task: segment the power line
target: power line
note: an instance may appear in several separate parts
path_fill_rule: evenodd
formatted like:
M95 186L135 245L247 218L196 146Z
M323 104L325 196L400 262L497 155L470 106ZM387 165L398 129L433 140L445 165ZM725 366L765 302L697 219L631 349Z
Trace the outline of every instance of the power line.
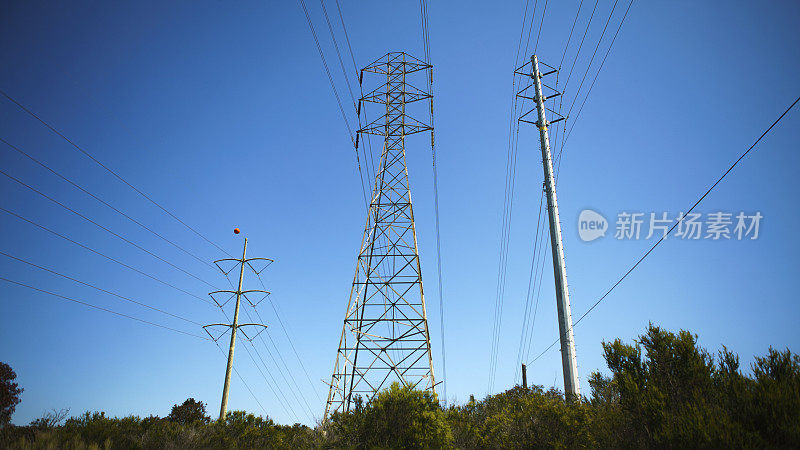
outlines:
M354 96L352 90L349 79L346 72L337 41L336 42L335 34L326 9L323 0L320 0L320 3L327 26L332 39L339 64L346 83L351 100L355 109L356 105L356 101Z
M228 252L183 221L171 212L140 190L127 181L123 177L101 162L81 147L68 138L63 134L19 102L0 89L0 93L20 108L67 142L73 147L82 153L108 172L153 204L201 238L221 251L231 256Z
M293 342L277 308L272 300L271 295L268 300L289 343L307 379L319 401L322 402L322 400L304 365L300 356L295 347ZM260 274L256 274L264 290L266 290L266 287ZM257 309L255 309L257 316L262 324L264 322Z
M142 323L204 340L209 340L208 338L153 322L138 318L127 314L121 313L83 301L29 285L24 283L0 277L0 280L59 298L112 314ZM266 411L236 368L234 368L237 375L258 404L267 415ZM218 344L215 342L218 348L222 351Z
M313 412L299 387L294 379L291 375L291 371L288 367L269 333L269 329L264 330L276 351L285 369L285 372L278 363L261 335L258 336L260 340L275 364L276 368L291 392L301 409L305 406L307 410L303 410L309 419L313 420L311 416ZM243 309L249 320L254 321L246 307ZM294 387L294 390L287 379L286 373L288 373ZM257 354L258 355L257 349L253 346ZM310 411L311 415L308 414Z
M366 182L361 172L360 158L357 144L358 138L354 144L357 159L357 165L362 185L362 193L364 194L365 206L369 209L369 203L366 193L371 191L370 183L374 178L374 156L371 143L370 134L365 135L366 145L369 155L363 154L366 163L365 168L367 173ZM323 12L344 79L347 85L348 91L352 101L358 124L360 130L362 126L358 105L352 91L349 77L346 72L334 31L325 6L323 0L320 0ZM354 55L345 23L338 0L336 1L337 11L345 37L353 66L355 75L359 73L356 65ZM359 93L363 98L363 89L359 81ZM370 123L366 111L364 111L366 123ZM331 86L335 89L332 79L329 79ZM325 63L324 56L323 63Z
M591 92L609 54L619 33L631 7L634 0L631 0L628 7L610 44L603 58L596 74L591 84L574 120L573 121L569 131L563 140L561 149L563 150L563 146L570 135L576 123ZM560 163L561 150L559 152L559 167Z
M568 85L589 30L599 2L599 0L596 0L586 25L585 29L571 65L562 89L562 95L558 98L559 103L558 112L560 116L561 114L563 99L566 93L566 89ZM570 35L563 51L561 61L559 64L557 76L557 85L559 80L562 64L568 48L583 2L583 0L581 0L578 10L575 17ZM555 179L557 184L560 169L560 158L563 147L563 143L564 139L562 137L562 145L556 157L556 163L557 163ZM563 136L566 126L566 120L560 124ZM558 133L559 127L557 125L555 139L558 140ZM553 146L557 146L556 142Z
M542 282L545 266L545 258L547 253L547 249L550 248L551 243L547 240L543 240L543 242L540 242L541 256L538 274L538 280L536 283L537 288L536 297L534 305L534 315L532 319L531 331L528 335L528 341L523 350L525 356L523 360L527 361L528 360L533 341L533 328L535 325L536 318L538 314L538 306L540 298L542 286Z
M284 401L288 404L288 400L283 392L269 369L254 344L250 342L253 349L260 360L273 382L277 388ZM304 414L306 414L307 418L311 419L308 414L306 410L302 410L303 404L299 400L295 391L288 384L288 382L280 367L276 362L276 366L281 376L291 392ZM271 351L264 341L262 337L259 336L262 343L266 349L273 361L276 361ZM254 271L255 274L261 283L263 289L266 291L266 287L261 279L260 274ZM257 308L253 308L257 315L261 324L265 322L261 317L259 313ZM224 309L220 308L220 309L227 320L230 322ZM296 418L299 417L290 405L288 406L292 409L292 413ZM233 288L232 282L226 273L226 278ZM246 308L244 308L245 312L252 322L252 319L249 314ZM306 406L309 411L311 410L306 400ZM280 356L280 352L276 346L276 352L277 350ZM271 301L271 296L266 297L272 302ZM269 337L268 328L266 331ZM275 393L274 389L272 393ZM303 398L304 402L305 400L304 396ZM311 413L313 416L313 411ZM302 390L301 395L302 397Z
M433 174L434 200L436 241L437 259L438 289L439 298L442 363L443 396L445 404L447 404L446 346L445 333L445 317L443 297L443 282L441 256L441 241L438 186L438 176L434 135L434 118L433 99L434 97L432 75L432 69L431 67L427 80L428 92L430 96L430 114L432 166ZM429 22L427 10L427 2L424 0L420 0L421 16L424 46L425 50L426 63L432 66L429 39Z
M298 0L300 3L302 8L308 25L311 32L324 67L327 76L338 105L342 117L347 129L349 138L355 146L355 141L352 130L348 121L337 90L334 83L329 67L325 58L317 35L305 4L304 0Z
M70 212L87 221L107 232L129 244L161 261L199 281L200 281L213 288L214 286L201 278L170 262L148 250L100 224L42 192L0 169L1 174L23 186L65 209Z
M523 321L517 358L517 366L521 365L523 346L528 329L527 325L529 315L532 283L535 277L534 274L539 272L534 269L538 269L539 254L538 249L542 227L541 229L542 209L544 196L544 192L541 193L537 216L537 223L534 235L534 240L533 253L531 261L531 268L526 298L525 309L523 315ZM515 374L517 373L515 369Z
M737 166L740 161L752 151L755 147L780 121L800 100L799 96L756 140L702 195L687 211L684 215L677 220L668 231L623 274L593 305L573 324L571 328L576 326L593 310L631 273L641 264L646 257L650 255L657 246L661 244L674 229L683 222L683 219L697 207L726 176ZM558 341L558 338L529 363L530 364L536 361L555 345Z
M146 199L197 235L227 255L232 256L228 252L193 228L157 202L123 178L123 177L111 169L46 122L30 110L1 90L0 93L4 96L82 153ZM25 218L1 207L0 210L15 216L20 219L30 223L49 232L128 268L168 286L199 299L207 303L212 304L209 301L163 281L151 275L147 274L124 263L99 252ZM206 339L205 337L194 335L157 324L148 322L134 317L118 313L83 302L46 291L41 291L106 311L146 323L201 338ZM241 380L266 415L266 411L246 383L237 370L235 371ZM26 285L2 278L3 280L29 287ZM92 195L95 199L100 199ZM77 187L74 183L70 183ZM108 206L106 202L102 202Z
M566 123L561 127L564 134L556 159L556 176L560 171L560 167L562 159L562 155L566 142L579 118L584 106L603 67L606 60L627 17L634 0L631 0L623 16L608 48L605 54L582 103L577 114L570 127L569 132L566 131ZM578 97L581 88L579 88L567 114L569 116ZM603 36L601 35L600 39L596 48L595 53L599 46ZM609 22L613 13L613 9L609 17ZM584 76L588 73L589 67ZM603 33L606 32L604 27ZM609 24L607 20L606 26Z
M338 0L334 0L337 7L337 10L345 37L348 47L351 58L355 72L358 73L358 69L355 60L354 55L345 24L341 10Z
M13 256L0 250L0 254L9 258L33 267L86 286L96 290L116 297L138 305L190 323L195 325L202 326L200 323L176 314L171 313L149 305L107 290L56 271L23 259Z
M562 66L577 23L584 0L581 0L573 21L568 38L565 44L556 74L556 90L558 90ZM565 132L566 120L565 120L555 126L554 141L554 148L558 148L558 143L559 137L563 138ZM563 117L561 114L562 110L564 95L560 95L558 98L558 115ZM556 170L556 176L555 180L557 184L560 165ZM585 32L584 34L584 40L585 38Z
M43 289L38 288L24 283L0 277L0 280L59 298L112 314L142 323L204 340L209 340L208 338L153 322L138 318L127 314L121 313L80 300ZM266 415L266 411L261 404L236 368L234 368L237 375L264 412ZM218 344L215 342L218 348L222 351ZM15 259L20 259L11 257Z
M208 338L173 328L153 322L138 318L133 316L118 312L70 297L66 296L50 291L42 289L17 281L11 280L0 276L0 280L20 286L66 300L99 310L146 324L190 336L205 340L208 340Z
M580 43L572 63L566 80L563 89L565 90L569 82L582 47L587 35L597 7L600 0L596 0L585 29ZM566 53L566 47L565 50Z
M542 15L538 29L537 33L537 37L534 49L534 54L536 54L538 47L538 45L540 38L543 25L544 17L545 19L546 10L548 2L549 1L545 0L545 3L543 9Z
M213 302L184 290L158 278L152 275L135 268L125 263L107 255L89 247L55 231L37 223L3 207L0 207L0 211L2 211L17 218L74 244L111 261L158 282L211 305L215 305Z
M558 68L560 72L561 68L570 42L581 10L584 0L581 0L578 8L570 31L569 36L565 45L560 62Z
M501 241L500 256L498 264L498 278L495 308L494 327L490 362L488 391L492 391L496 369L502 319L502 315L507 267L508 247L510 236L511 220L513 209L513 201L515 186L517 148L519 131L519 123L514 120L518 112L517 101L518 80L515 74L512 78L512 104L509 122L509 145L506 169L506 177L504 199L503 222L501 228ZM523 54L527 54L539 0L535 0ZM519 51L521 47L522 37L525 33L526 15L523 15L523 24L515 56L514 67L514 73L519 62ZM525 99L523 99L519 109L524 109ZM527 13L528 5L526 0L525 12Z
M299 419L300 417L290 405L288 400L278 384L277 380L269 369L261 355L258 352L255 346L252 342L248 342L256 353L256 355L272 381L271 384L264 374L264 373L256 362L246 345L245 348L254 364L261 374L264 379L266 384L274 394L276 399L281 405L287 414L291 411L291 415L295 417L295 420Z
M355 97L354 97L349 78L345 69L341 54L329 16L323 0L319 0L324 16L334 47L342 74L346 84L353 105L360 130L362 125ZM370 165L366 163L367 177L367 188L364 187L364 180L361 174L360 160L358 157L358 149L356 146L357 161L363 192L367 192L371 177L370 170ZM354 62L354 57L352 54L352 50L344 26L344 21L337 1L337 9L348 43L348 47L351 53L351 58ZM372 157L371 144L368 137L367 139L370 155L370 161L372 161ZM361 92L363 97L363 91L359 91ZM360 82L359 89L361 90ZM366 194L365 197L364 195L366 204ZM367 203L367 208L370 206Z
M304 0L298 0L302 8L308 25L325 70L328 79L343 120L347 129L348 136L354 146L357 159L357 164L361 182L363 195L365 204L368 204L366 191L364 184L360 161L360 157L356 145L356 141L342 104L341 99L337 90L331 73L315 30L306 6Z
M338 0L335 0L340 21L347 45L353 66L354 74L358 74L359 70L355 61L354 53L351 44L341 9ZM365 137L369 154L369 158L366 165L368 180L374 180L376 172L375 167L375 160L372 147L370 134L366 134ZM365 109L364 113L365 119L365 123L371 123ZM363 96L363 91L360 81L359 83L359 92L362 98ZM359 127L361 127L360 115L357 114L357 118L359 122ZM372 173L370 173L370 167L371 165Z
M236 366L232 367L234 371L253 398L262 410L267 417L268 415L266 410L258 399L255 395L250 387L246 382L239 372ZM220 351L224 358L226 357L224 352L217 342L213 341L217 347Z
M11 148L52 173L71 185L85 193L91 197L124 217L154 235L202 263L212 268L215 268L209 262L192 253L148 227L110 204L100 198L91 192L71 180L21 149L0 137L0 142L2 142Z
M276 387L278 387L282 397L284 401L289 408L292 412L297 420L299 416L289 405L288 401L283 393L280 389L276 380L267 366L262 357L253 343L249 342L250 345L263 366L266 370ZM246 344L244 347L253 363L259 371L266 384L271 387L269 384L269 382L250 351ZM303 411L306 417L310 419L305 411ZM272 393L275 393L274 389Z
M509 122L509 130L505 185L504 189L503 210L500 243L500 252L498 260L498 271L493 323L487 391L490 393L492 389L496 356L496 350L499 325L498 320L501 320L502 308L502 287L506 269L504 265L508 240L507 236L510 226L508 222L509 208L509 190L514 188L509 186L512 168L515 157L513 152L514 118L517 112L517 79L515 74L512 78L512 98ZM528 6L530 2L526 1L521 30L514 61L514 70L518 64L522 38L525 33ZM533 25L533 21L538 0L535 3L528 35L528 41L530 38L530 30Z
M292 416L294 416L297 420L299 417L289 403L280 387L269 369L255 346L252 342L245 339L245 341L250 343L251 346L261 362L263 366L273 383L284 403L282 403L285 412L291 411ZM260 367L256 362L256 361L246 344L244 346L245 350L253 363L259 371L268 387L273 391L277 398L278 396L267 378L264 374ZM220 312L222 313L227 322L232 323L232 322L222 307L219 307ZM219 346L216 339L215 342L219 348ZM234 364L233 369L237 368ZM223 353L224 356L224 350Z
M602 31L594 50L580 83L573 100L568 111L567 116L569 116L580 93L583 85L599 48L608 26L613 16L613 14L618 3L618 0L615 0L611 11Z
M545 247L544 239L539 240L539 229L541 218L541 208L537 217L537 226L531 263L531 270L526 298L525 311L523 315L523 324L518 352L517 368L523 361L527 361L529 353L533 340L533 330L538 312L538 306L541 290L541 281L544 271L544 249L540 250L540 246ZM574 32L584 1L581 0L578 7L557 68L555 88L558 90L562 66ZM593 11L573 62L573 68L588 31L594 12ZM531 288L535 286L536 292L536 297L533 309L533 319L530 318L530 304L533 293ZM563 127L563 122L555 127L555 145L556 147L559 135L559 129ZM564 96L560 95L558 99L558 114L560 115ZM544 195L543 191L540 200L540 208ZM515 369L515 381L518 373ZM537 258L541 254L542 258Z

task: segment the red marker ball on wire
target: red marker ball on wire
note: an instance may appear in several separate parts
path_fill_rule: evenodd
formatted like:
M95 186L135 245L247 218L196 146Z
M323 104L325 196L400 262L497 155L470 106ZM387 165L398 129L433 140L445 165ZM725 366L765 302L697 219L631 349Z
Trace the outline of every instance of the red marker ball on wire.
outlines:
M234 234L238 234L240 233L240 229L238 228L236 228L233 230Z

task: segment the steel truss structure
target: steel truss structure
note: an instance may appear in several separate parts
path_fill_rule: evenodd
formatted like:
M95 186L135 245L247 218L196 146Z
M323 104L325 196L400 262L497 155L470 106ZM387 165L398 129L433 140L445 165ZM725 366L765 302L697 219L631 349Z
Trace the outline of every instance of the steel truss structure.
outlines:
M403 52L390 52L361 70L360 83L365 73L378 75L382 80L382 85L360 98L358 110L360 114L362 102L384 105L383 114L359 130L359 134L382 136L384 142L372 192L367 219L337 353L326 406L325 418L334 413L348 411L358 395L368 403L378 391L396 381L435 392L434 371L409 181L405 150L405 136L432 130L430 126L410 117L406 112L407 104L431 99L431 95L410 85L407 80L408 75L421 71L432 78L432 66Z

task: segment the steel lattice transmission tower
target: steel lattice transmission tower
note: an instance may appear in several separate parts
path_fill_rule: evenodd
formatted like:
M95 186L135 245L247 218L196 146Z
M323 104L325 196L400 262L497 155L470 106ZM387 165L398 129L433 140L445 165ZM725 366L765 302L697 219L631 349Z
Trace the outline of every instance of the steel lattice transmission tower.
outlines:
M418 249L405 151L406 136L432 130L430 126L412 118L406 112L407 104L431 99L431 95L410 85L406 77L420 71L432 77L432 66L403 52L389 53L361 70L360 83L365 73L379 75L382 85L360 98L358 111L363 103L383 104L383 114L359 130L359 134L382 136L384 141L370 201L369 210L329 390L325 418L336 411L348 411L356 395L368 401L380 390L397 381L435 392L434 373Z

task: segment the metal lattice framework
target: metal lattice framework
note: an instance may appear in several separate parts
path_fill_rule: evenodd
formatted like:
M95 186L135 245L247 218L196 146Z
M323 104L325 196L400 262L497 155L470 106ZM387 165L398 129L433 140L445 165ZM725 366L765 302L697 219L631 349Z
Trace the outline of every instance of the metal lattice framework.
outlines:
M348 410L357 395L368 402L381 389L396 381L436 392L430 342L405 151L405 139L407 135L433 130L430 126L416 120L406 114L406 104L431 99L431 95L407 84L407 76L415 72L432 70L432 66L402 52L389 53L362 69L361 80L365 72L379 75L383 80L381 85L361 98L360 102L384 105L384 113L374 121L361 128L358 133L383 136L384 142L370 203L368 215L333 372L325 415Z

